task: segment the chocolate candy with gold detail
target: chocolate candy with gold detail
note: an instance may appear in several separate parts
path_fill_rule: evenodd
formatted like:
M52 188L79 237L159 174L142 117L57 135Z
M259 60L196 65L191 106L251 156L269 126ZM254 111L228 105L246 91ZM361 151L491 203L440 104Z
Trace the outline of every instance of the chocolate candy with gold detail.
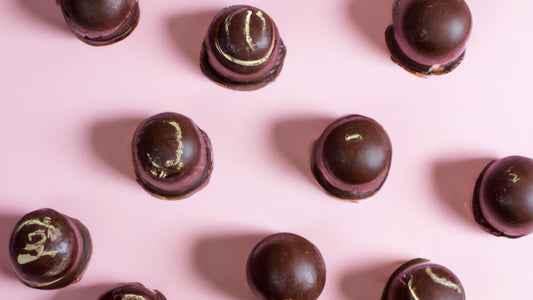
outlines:
M156 290L152 291L144 287L142 284L136 282L120 286L109 291L100 297L99 300L166 300L165 296L160 292Z
M472 24L472 17L469 9L464 0L396 0L393 7L393 23L385 32L386 42L394 61L407 70L419 76L448 73L453 70L463 59Z
M441 299L452 300L465 300L465 294L464 288L457 276L451 271L445 267L438 264L432 263L426 259L419 258L408 261L398 268L391 276L384 289L381 300L428 299L437 300Z
M488 164L479 176L475 186L472 206L474 217L477 223L489 232L495 235L516 238L529 234L533 232L533 159L522 156L509 156L494 161Z
M95 46L111 44L125 38L133 31L137 24L139 19L139 5L137 0L59 0L66 23L73 33L80 39L86 43Z
M273 81L280 73L286 53L286 49L280 36L276 25L269 15L257 8L245 5L236 5L222 9L213 19L203 43L200 64L203 71L209 78L226 87L239 90L252 90L260 88Z
M311 168L316 179L327 192L337 197L353 201L363 199L372 195L380 189L388 175L391 163L392 153L391 141L382 126L373 119L359 115L348 115L337 120L330 124L315 143L311 160Z
M9 246L10 263L18 278L25 284L31 287L41 289L52 289L61 288L80 280L86 268L92 253L92 242L87 228L79 221L62 214L52 209L44 208L26 214L16 225L12 233Z
M149 192L155 196L167 199L179 199L187 197L199 190L208 183L212 169L212 147L208 136L189 118L180 114L167 112L155 115L143 121L135 131L132 143L132 147L134 168L138 182Z

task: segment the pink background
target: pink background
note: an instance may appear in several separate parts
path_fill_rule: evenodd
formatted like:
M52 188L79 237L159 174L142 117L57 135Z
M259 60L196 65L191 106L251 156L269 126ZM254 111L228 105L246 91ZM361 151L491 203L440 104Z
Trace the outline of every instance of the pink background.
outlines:
M392 0L264 1L246 2L266 11L275 20L288 50L282 73L275 83L255 92L237 92L217 86L201 73L198 63L201 42L213 15L220 9L236 2L205 0L192 1L174 0L141 1L141 21L130 37L112 46L94 47L82 43L67 29L55 0L5 0L0 2L0 92L2 103L0 114L1 165L0 214L0 294L10 299L89 300L122 282L138 281L165 294L168 299L255 299L245 280L245 262L252 247L265 235L288 230L306 237L321 250L327 265L327 283L320 299L379 299L389 274L404 261L417 257L426 257L453 270L465 285L467 299L531 299L533 235L514 240L494 237L479 228L464 205L470 200L475 179L488 160L514 154L533 156L532 127L533 1L468 0L475 22L464 62L451 74L423 79L412 75L391 62L384 41L384 30L391 22ZM150 196L134 180L130 151L131 133L142 119L165 110L189 115L208 134L214 147L214 168L210 184L192 197L181 201L165 201ZM323 192L309 171L310 146L329 122L350 112L375 118L388 132L393 144L392 168L384 186L375 196L357 204L338 200ZM46 206L81 220L90 230L94 244L93 256L83 280L62 290L45 291L28 288L16 279L8 263L7 246L12 227L23 214Z

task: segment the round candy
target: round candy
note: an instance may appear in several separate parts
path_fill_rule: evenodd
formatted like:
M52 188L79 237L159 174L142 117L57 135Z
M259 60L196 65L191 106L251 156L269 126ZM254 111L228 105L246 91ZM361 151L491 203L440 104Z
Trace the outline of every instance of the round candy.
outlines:
M314 176L324 189L332 195L349 200L359 200L371 196L380 189L388 174L391 165L392 149L390 139L382 126L372 119L359 115L350 115L339 119L330 124L315 143L311 163Z
M9 245L10 262L18 278L25 284L31 287L41 289L52 289L61 288L80 280L86 268L92 253L92 242L87 228L79 221L62 214L52 209L44 208L26 214L16 225L12 233Z
M288 299L311 300L317 299L325 286L326 274L325 264L322 256L317 247L304 238L298 235L290 233L278 233L267 237L257 244L250 254L247 264L247 275L248 283L253 292L261 299Z
M286 51L285 47L274 22L263 10L247 5L235 5L222 9L213 19L203 43L200 64L203 71L209 78L226 87L238 90L252 90L260 88L275 80L281 71Z
M451 71L462 61L472 26L472 19L470 11L466 3L462 0L396 0L393 6L393 24L386 29L386 41L394 61L406 69L419 75L443 74Z
M208 183L212 169L212 148L208 136L189 118L181 114L166 112L151 117L145 120L139 125L134 134L132 145L134 169L139 183L149 192L158 197L169 199L179 199L190 196Z
M80 39L88 44L96 46L111 44L127 37L137 25L139 18L139 6L137 0L59 0L66 23L74 34Z
M99 300L166 300L165 296L160 292L156 290L154 291L149 290L139 283L135 282L136 283L130 283L113 289L109 291L100 297Z
M504 236L512 238L517 238L533 232L533 160L529 158L521 156L510 156L494 161L488 164L479 177L476 183L473 200L473 212L476 221L489 232L498 236Z
M433 263L426 259L417 258L409 261L398 268L391 276L385 288L382 296L382 300L405 300L409 299L454 300L465 300L465 294L464 288L456 275L451 271L443 266Z

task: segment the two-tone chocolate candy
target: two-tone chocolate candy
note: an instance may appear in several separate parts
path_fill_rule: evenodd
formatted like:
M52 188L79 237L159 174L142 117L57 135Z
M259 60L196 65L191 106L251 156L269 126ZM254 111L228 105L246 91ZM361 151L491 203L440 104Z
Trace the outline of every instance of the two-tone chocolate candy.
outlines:
M52 289L61 288L80 280L89 262L92 252L92 242L87 228L78 220L62 214L52 209L44 208L29 213L22 217L16 225L12 233L9 245L10 263L17 277L25 284L33 288L46 289Z
M282 68L286 50L275 23L268 14L257 8L246 5L234 5L223 9L214 17L202 46L200 65L205 75L214 81L226 87L238 90L252 90L260 88L275 80L279 74Z
M209 181L212 169L212 147L207 134L203 131L189 118L177 113L167 112L158 114L148 118L141 123L136 130L133 137L132 146L134 169L138 182L149 192L155 196L168 199L180 199L191 195L206 185Z
M94 46L111 44L125 38L133 31L137 24L139 19L139 5L137 0L59 0L66 23L71 30L78 38L86 43Z
M418 75L444 74L453 70L462 60L464 56L467 42L469 38L472 26L472 17L469 9L464 0L395 0L393 8L393 24L387 28L385 35L387 45L394 61L407 70Z

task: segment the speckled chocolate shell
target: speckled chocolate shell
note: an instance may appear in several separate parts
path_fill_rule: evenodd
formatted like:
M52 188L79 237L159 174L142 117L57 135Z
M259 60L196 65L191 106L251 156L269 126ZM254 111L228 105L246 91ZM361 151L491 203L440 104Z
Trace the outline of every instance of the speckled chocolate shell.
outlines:
M392 148L390 140L386 132L381 125L371 118L359 115L349 115L336 120L328 126L314 145L311 161L311 168L316 179L327 192L339 198L355 201L369 197L380 189L388 175L392 157Z
M136 130L133 137L132 145L134 169L138 182L149 192L155 196L167 199L179 199L187 197L198 191L208 183L212 169L212 147L208 136L190 119L183 115L171 112L167 112L152 116L141 123Z
M152 291L144 287L142 284L136 282L120 286L109 291L100 297L99 300L166 300L165 296L160 292L156 290Z
M137 0L59 0L66 23L73 33L80 39L86 43L94 46L107 45L116 42L125 38L133 31L137 24L139 19L139 6Z
M239 90L253 90L263 87L277 78L282 68L286 50L277 28L270 16L260 9L246 5L234 5L223 9L215 16L210 26L203 43L201 52L200 65L204 74L217 83L228 88Z
M12 268L19 279L28 286L40 289L55 289L64 287L80 280L86 268L92 253L92 242L87 228L79 221L62 214L52 209L44 208L26 214L16 225L12 233L9 245L9 255Z
M385 35L387 45L394 61L407 70L419 76L444 74L453 70L463 59L468 39L470 35L472 24L472 19L470 11L466 3L462 0L395 0L393 8L393 24L387 28Z
M480 175L475 186L472 206L474 217L477 223L489 232L495 235L516 238L529 234L533 231L533 160L527 157L519 156L508 156L492 162L487 165Z
M286 299L313 300L318 298L324 288L326 277L326 267L322 256L318 248L306 239L298 235L290 233L277 233L269 236L260 241L251 252L247 264L247 279L250 287L257 297L264 300L273 299Z
M413 299L442 300L465 300L465 294L464 288L456 275L451 271L443 266L433 263L426 259L418 258L409 261L398 268L392 275L387 283L382 296L382 300L409 300Z

